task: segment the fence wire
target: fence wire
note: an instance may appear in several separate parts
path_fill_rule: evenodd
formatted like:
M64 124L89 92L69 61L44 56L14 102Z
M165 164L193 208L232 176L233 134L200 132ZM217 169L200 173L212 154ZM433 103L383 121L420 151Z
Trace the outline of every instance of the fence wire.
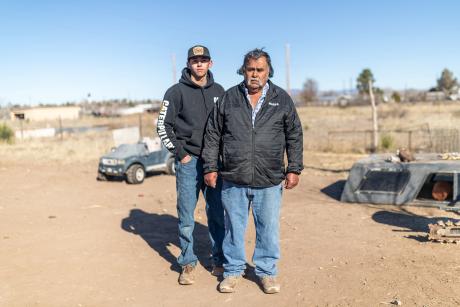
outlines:
M403 147L415 152L460 152L460 142L458 129L431 129L426 125L415 129L411 129L379 130L379 150L393 150ZM344 131L329 131L327 138L327 148L334 151L362 151L367 152L372 149L372 142L373 130L346 130Z

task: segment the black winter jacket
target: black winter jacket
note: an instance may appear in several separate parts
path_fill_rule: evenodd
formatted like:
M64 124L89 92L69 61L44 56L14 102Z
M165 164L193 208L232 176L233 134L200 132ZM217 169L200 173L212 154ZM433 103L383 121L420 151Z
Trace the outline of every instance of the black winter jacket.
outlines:
M292 100L284 90L269 81L269 89L262 107L256 117L253 129L252 124L252 107L245 94L243 83L229 89L218 103L208 121L204 142L202 157L204 161L204 173L218 171L218 161L219 151L222 155L223 165L219 173L224 179L240 185L255 187L268 187L276 185L283 181L285 174L290 172L300 174L303 168L303 135L301 123ZM286 169L284 163L284 154L286 150L288 163Z
M191 80L189 68L184 68L182 72L182 76L179 82L167 90L165 94L161 110L160 109L157 125L157 132L162 141L165 146L180 159L189 154L200 156L203 144L203 138L206 122L216 103L224 93L223 87L214 81L211 71L208 70L207 83L204 87L200 87Z

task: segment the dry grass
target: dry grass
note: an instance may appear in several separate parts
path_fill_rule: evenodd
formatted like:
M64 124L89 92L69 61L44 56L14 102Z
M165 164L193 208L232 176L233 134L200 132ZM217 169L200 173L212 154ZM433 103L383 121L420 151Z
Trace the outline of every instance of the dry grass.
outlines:
M111 132L106 132L102 133L88 133L81 135L76 135L65 137L62 141L58 138L48 139L37 139L22 141L18 141L12 145L0 144L0 155L2 158L2 163L7 163L8 161L41 162L47 162L51 163L56 162L64 164L78 162L94 162L104 153L105 153L113 146L113 142Z
M128 115L130 116L116 117L102 117L84 116L77 120L62 120L62 127L68 128L73 127L84 127L103 126L107 126L112 129L139 125L140 120L138 115ZM38 122L30 121L22 121L23 130L43 128L59 128L60 124L58 120L53 120L51 121L42 121ZM143 128L146 133L153 135L153 124L158 115L153 113L143 113L141 119ZM16 130L20 130L21 122L17 120L6 122L8 125Z
M334 107L303 107L298 109L303 126L307 125L309 129L304 131L304 142L306 150L344 153L365 153L366 144L370 144L371 134L355 133L331 135L330 131L360 131L372 129L371 110L370 105L344 108ZM423 129L457 129L460 125L460 104L453 102L439 103L395 104L380 105L378 108L379 112L379 126L381 130L414 130L412 137L412 145L416 147L423 147L421 143L425 143ZM385 133L393 138L394 144L389 150L402 146L407 147L408 133Z
M114 145L112 134L110 130L99 132L91 132L75 134L65 134L61 137L23 140L18 139L11 145L0 143L0 153L3 163L10 161L23 161L58 162L64 164L76 162L94 162L103 154L109 151ZM110 129L135 126L139 125L139 116L134 115L130 116L113 118L102 118L84 117L79 120L67 121L63 121L62 127L108 126ZM142 136L154 137L153 123L157 116L156 114L143 114L142 119ZM58 128L59 122L23 122L23 130L50 127ZM17 122L6 122L9 125L19 130L19 123Z
M298 108L304 130L305 165L311 167L320 163L326 168L332 171L344 169L351 167L351 163L365 153L365 144L369 143L371 135L356 133L342 134L331 136L330 131L337 131L370 130L372 126L370 105L346 108L332 107L302 107ZM18 140L12 145L0 144L0 154L3 162L20 160L27 161L32 160L66 163L95 161L113 146L111 131L66 135L62 138L58 137L52 139ZM379 124L380 128L385 130L406 129L420 129L428 126L432 129L439 128L455 128L460 127L460 104L454 103L420 103L416 104L391 104L379 106L380 119ZM77 121L63 121L63 127L78 127L104 125L111 129L139 125L139 115L133 115L119 118L101 118L85 117ZM142 118L143 136L155 137L154 124L157 114L144 114ZM391 151L400 146L407 146L407 134L390 134L394 144L387 149ZM24 122L24 129L51 127L58 128L59 122ZM19 129L19 122L6 122L12 127Z

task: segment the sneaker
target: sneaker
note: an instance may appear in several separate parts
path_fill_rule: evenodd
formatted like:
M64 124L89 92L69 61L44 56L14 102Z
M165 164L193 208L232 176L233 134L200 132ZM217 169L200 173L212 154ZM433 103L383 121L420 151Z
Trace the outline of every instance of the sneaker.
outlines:
M182 271L179 277L179 281L178 279L179 284L184 285L192 285L195 281L195 266L189 264L182 267Z
M273 276L265 276L261 278L261 282L263 290L266 294L272 294L279 293L280 291L280 284L277 282L275 277Z
M213 266L212 269L211 274L214 276L219 277L223 275L224 271L224 270L223 266Z
M242 276L233 276L233 275L225 278L219 285L219 291L222 293L231 293L235 291L235 288L237 284L241 277Z

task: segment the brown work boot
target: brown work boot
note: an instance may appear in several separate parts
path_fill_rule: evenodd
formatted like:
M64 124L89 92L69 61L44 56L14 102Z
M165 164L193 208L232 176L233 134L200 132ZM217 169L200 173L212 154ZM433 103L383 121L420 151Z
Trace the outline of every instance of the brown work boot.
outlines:
M235 288L237 284L241 278L241 276L237 276L233 275L227 277L222 281L220 282L219 287L219 291L222 293L231 293L235 291Z
M275 277L273 276L265 276L260 279L262 285L263 291L267 294L272 294L279 293L280 291L280 284L277 282Z
M223 275L224 271L224 270L223 266L219 266L213 265L211 273L214 276L219 277Z
M179 277L179 281L178 279L179 284L184 285L192 285L195 281L195 270L196 270L195 266L189 264L182 267L182 271Z

